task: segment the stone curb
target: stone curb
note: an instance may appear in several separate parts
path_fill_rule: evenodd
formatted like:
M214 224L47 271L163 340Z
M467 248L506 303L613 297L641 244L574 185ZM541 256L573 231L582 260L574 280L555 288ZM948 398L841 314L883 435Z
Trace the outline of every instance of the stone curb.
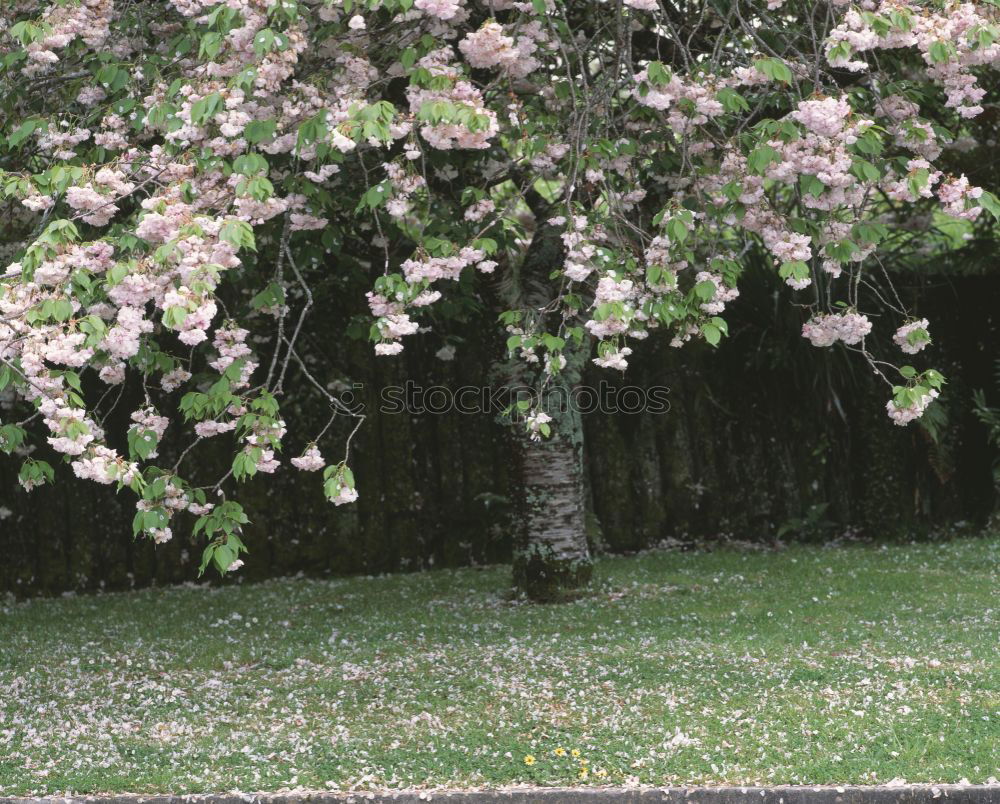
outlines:
M459 804L623 804L662 802L668 804L946 804L1000 804L1000 785L943 785L859 786L813 786L684 788L537 788L526 787L461 791L436 790L358 793L326 793L166 795L125 795L18 798L0 798L0 804L388 804L420 804L429 800Z

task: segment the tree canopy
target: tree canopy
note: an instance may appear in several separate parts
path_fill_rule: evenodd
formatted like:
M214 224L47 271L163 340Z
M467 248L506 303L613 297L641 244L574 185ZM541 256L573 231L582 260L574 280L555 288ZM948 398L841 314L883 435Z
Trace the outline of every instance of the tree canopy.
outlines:
M130 488L138 497L134 529L160 543L172 538L176 515L188 511L208 541L202 564L227 572L241 566L243 509L226 495L245 477L277 471L285 442L295 446L294 468L322 474L324 493L336 506L357 499L349 443L319 446L337 416L352 419L351 436L364 419L340 402L306 352L303 335L323 312L312 291L342 271L370 275L368 333L375 353L391 360L448 297L503 279L499 320L512 361L541 390L586 359L614 372L626 369L634 341L661 334L678 347L699 340L719 346L729 332L724 314L750 255L766 261L794 291L804 336L816 347L845 347L885 380L887 416L901 426L921 416L944 386L942 373L920 363L932 324L909 315L884 266L888 256L921 238L920 216L955 218L967 233L994 225L1000 201L949 167L949 157L982 136L984 76L1000 59L995 3L690 0L324 0L164 0L136 3L107 0L12 0L0 19L0 200L4 217L0 282L0 390L14 414L0 428L0 449L26 457L19 477L26 490L54 479L46 454L61 456L81 479ZM295 377L295 392L320 394L332 407L329 421L285 421L281 405ZM202 477L195 459L202 442L231 432L233 463L224 477ZM529 439L549 439L558 424L543 404L526 402L510 414ZM143 399L121 434L105 426L127 383L138 383ZM163 466L156 451L168 428L187 440L176 463ZM873 321L865 306L874 303L894 319Z

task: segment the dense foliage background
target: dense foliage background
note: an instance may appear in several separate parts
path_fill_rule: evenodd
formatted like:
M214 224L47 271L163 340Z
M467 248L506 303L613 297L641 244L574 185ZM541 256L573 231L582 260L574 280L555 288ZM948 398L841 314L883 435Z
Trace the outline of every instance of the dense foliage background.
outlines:
M991 244L979 244L899 273L898 282L914 296L916 311L933 319L939 361L950 381L935 418L909 428L893 427L878 404L882 389L844 353L825 351L817 367L816 352L799 334L793 310L775 320L776 294L785 293L779 280L764 270L751 272L732 311L732 338L725 349L672 350L663 340L647 342L628 373L617 380L596 369L587 380L670 388L671 410L663 415L585 415L590 539L598 550L628 553L666 540L825 541L842 537L898 540L937 538L986 525L996 502L991 466L997 454L974 411L973 390L983 388L988 402L1000 404L995 365L998 328L993 310L1000 288L989 257ZM244 498L253 523L247 529L254 560L244 570L250 580L293 573L368 573L507 561L512 550L510 427L487 416L374 414L358 434L356 475L369 491L354 506L332 509L316 486L291 473L252 483ZM161 546L131 538L132 503L127 494L72 481L25 492L16 484L17 463L0 463L0 552L0 590L23 594L191 581L196 575L199 544L185 537ZM471 326L453 323L452 332L418 342L396 364L377 359L362 339L333 360L330 376L364 384L363 401L375 409L380 388L410 379L422 385L489 384L491 363L503 346L468 336L469 331L490 332L491 312L470 304ZM445 362L434 356L444 339L456 346L455 360ZM215 457L223 468L228 457L221 448Z

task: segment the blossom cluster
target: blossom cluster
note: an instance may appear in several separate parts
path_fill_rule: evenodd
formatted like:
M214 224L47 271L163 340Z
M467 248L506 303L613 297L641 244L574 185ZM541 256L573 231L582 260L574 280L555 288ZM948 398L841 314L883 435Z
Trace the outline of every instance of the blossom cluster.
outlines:
M872 325L867 317L856 312L850 311L842 313L817 315L804 324L802 328L802 335L806 338L815 346L821 347L830 346L839 341L847 345L856 345L862 342L872 329Z

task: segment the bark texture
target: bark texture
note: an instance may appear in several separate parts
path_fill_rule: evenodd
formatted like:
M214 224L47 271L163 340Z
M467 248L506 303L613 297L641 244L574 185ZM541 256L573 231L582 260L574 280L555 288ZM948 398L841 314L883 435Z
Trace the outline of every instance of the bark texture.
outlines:
M555 434L548 441L535 441L525 438L521 441L519 468L520 492L523 496L520 534L514 555L513 570L515 587L534 601L549 602L570 597L588 584L591 576L592 564L587 538L580 416L568 411L557 423ZM565 430L574 417L576 426Z
M576 350L570 340L565 347L566 366L547 383L544 397L536 401L539 408L552 417L552 436L547 439L530 440L520 423L514 424L518 446L517 476L513 485L518 498L519 522L514 544L513 575L515 589L534 601L549 602L572 597L590 582L592 563L587 537L583 456L583 429L581 415L571 404L574 389L581 383L586 357L583 347ZM554 290L550 275L563 264L564 252L560 230L543 222L535 233L523 263L513 274L515 306L531 316L549 305ZM514 359L509 371L517 386L539 388L539 367ZM529 197L537 221L544 221L548 213L534 193ZM541 317L541 326L551 332L560 322Z

